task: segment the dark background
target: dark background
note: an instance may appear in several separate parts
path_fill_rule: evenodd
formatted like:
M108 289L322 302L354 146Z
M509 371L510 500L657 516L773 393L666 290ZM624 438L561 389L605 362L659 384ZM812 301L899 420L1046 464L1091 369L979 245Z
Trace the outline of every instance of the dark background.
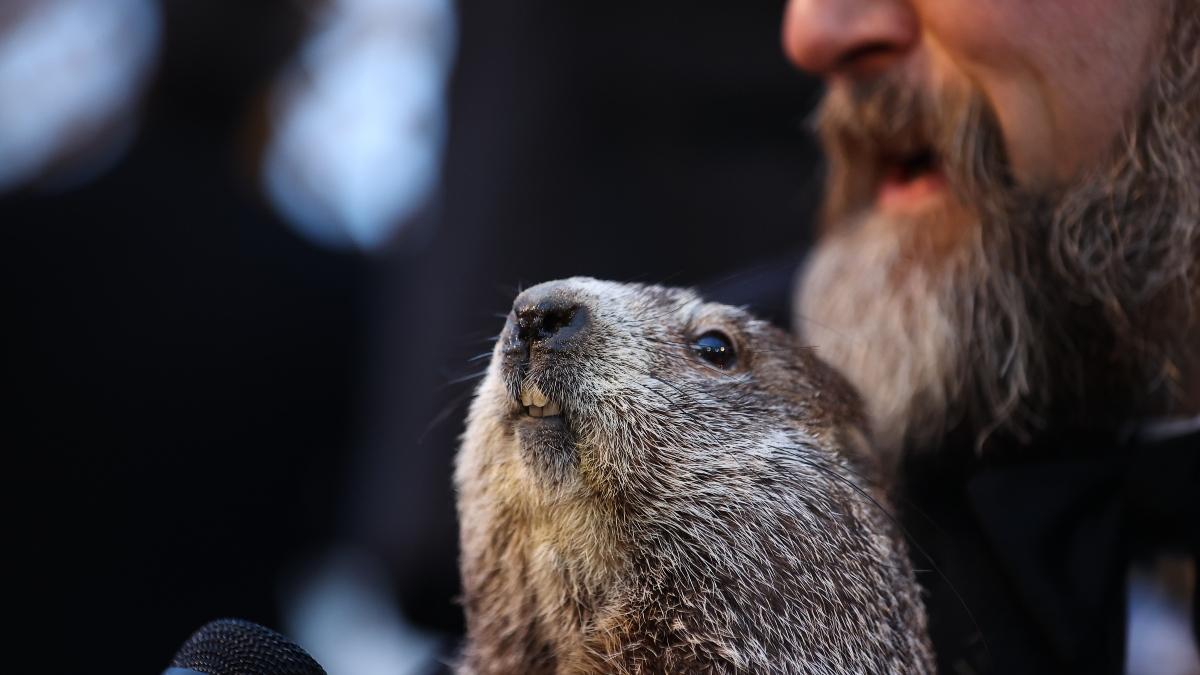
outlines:
M322 250L295 235L262 197L256 180L266 91L307 29L302 3L203 3L165 1L162 50L134 145L118 164L89 183L62 191L28 187L0 197L0 263L7 292L7 360L9 480L18 483L10 552L29 568L14 579L20 610L38 638L16 648L63 672L158 672L192 629L217 616L238 616L279 627L281 589L294 567L346 543L379 555L395 578L396 600L415 624L453 636L462 623L455 595L455 519L448 472L467 399L479 361L519 285L575 274L678 285L707 284L724 300L740 301L789 275L803 248L819 187L814 149L804 126L817 93L813 83L790 70L777 43L783 2L741 3L660 0L654 3L466 2L458 4L458 51L450 92L449 138L439 190L401 237L374 254ZM782 297L759 308L779 318Z

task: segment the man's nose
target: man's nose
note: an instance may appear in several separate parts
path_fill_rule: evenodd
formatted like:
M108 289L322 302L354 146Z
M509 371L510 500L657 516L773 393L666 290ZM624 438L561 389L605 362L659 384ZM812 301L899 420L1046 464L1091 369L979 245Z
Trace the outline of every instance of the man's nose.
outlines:
M801 69L825 77L843 75L854 77L870 76L890 68L912 49L919 37L919 24L915 13L907 0L789 0L783 23L783 47L790 60Z

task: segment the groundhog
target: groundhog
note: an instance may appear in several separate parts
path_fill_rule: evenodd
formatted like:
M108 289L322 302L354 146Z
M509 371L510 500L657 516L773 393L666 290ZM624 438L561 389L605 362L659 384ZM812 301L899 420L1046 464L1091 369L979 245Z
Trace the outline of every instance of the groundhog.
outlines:
M531 287L517 297L470 410L456 469L467 638L458 668L461 673L916 673L934 671L923 609L903 538L891 516L881 469L870 450L862 405L846 381L788 334L733 307L707 303L688 290L574 278Z

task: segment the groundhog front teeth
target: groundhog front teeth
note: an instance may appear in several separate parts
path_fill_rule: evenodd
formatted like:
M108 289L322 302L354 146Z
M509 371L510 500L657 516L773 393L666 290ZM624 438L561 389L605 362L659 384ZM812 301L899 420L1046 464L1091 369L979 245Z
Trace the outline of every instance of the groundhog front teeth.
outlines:
M534 384L527 384L522 387L521 396L522 405L527 406L527 414L533 417L551 417L561 414L561 406L556 402L551 400Z
M528 414L533 417L553 417L561 414L561 409L558 403L550 401L544 406L536 406L530 405L527 409Z
M522 387L521 396L522 405L538 407L539 408L544 407L548 403L549 399L540 389L536 384L528 383Z

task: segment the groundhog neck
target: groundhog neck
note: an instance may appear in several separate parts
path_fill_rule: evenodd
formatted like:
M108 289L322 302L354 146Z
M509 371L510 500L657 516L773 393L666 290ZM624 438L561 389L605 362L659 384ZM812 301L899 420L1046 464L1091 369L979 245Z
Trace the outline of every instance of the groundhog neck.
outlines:
M559 499L553 503L526 503L528 508L512 526L519 531L521 563L508 569L525 569L529 595L535 604L539 631L547 642L554 645L557 653L568 653L574 650L597 612L603 607L611 590L618 587L625 566L624 553L628 548L613 530L611 517L598 512L596 505L587 501ZM540 501L543 496L532 490L525 493L525 500Z

